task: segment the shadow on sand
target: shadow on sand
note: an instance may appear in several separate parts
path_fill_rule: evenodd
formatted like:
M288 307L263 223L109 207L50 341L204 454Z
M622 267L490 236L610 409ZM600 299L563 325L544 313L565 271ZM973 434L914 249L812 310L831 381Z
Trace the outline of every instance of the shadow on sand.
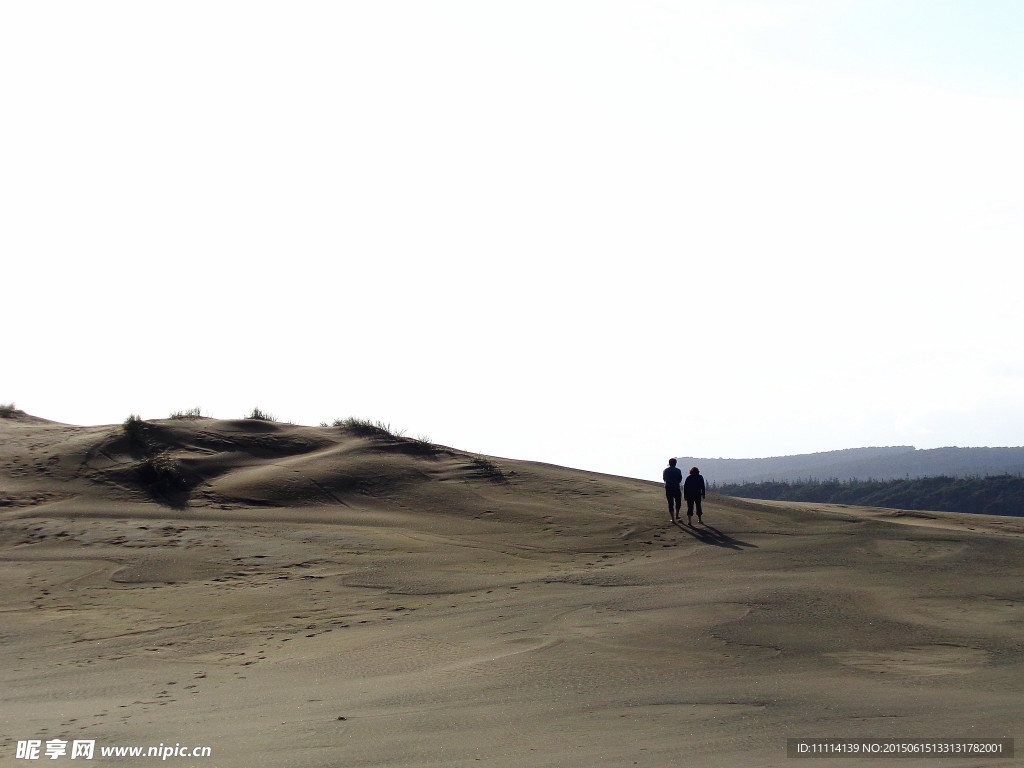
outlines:
M726 534L713 526L699 523L693 526L678 521L677 527L702 543L741 551L745 548L757 548L757 545L741 541Z

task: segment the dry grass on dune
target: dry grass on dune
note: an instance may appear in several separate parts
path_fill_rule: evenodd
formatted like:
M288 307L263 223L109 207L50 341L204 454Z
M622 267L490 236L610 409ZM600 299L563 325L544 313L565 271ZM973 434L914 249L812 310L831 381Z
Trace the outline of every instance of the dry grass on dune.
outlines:
M213 758L168 764L234 766L404 766L787 765L787 737L1012 737L1019 728L1024 670L1024 524L1020 520L709 498L704 529L669 526L660 485L529 462L492 458L346 426L303 427L260 420L171 419L128 426L74 427L16 414L0 420L0 583L6 663L0 673L0 765L12 759L18 739L85 738L109 745L174 743L211 746ZM943 760L947 766L1010 765L1012 760Z

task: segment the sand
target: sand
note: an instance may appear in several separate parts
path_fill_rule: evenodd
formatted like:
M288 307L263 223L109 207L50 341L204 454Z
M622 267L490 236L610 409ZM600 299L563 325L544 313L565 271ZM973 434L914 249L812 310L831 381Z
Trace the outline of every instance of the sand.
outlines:
M0 765L31 765L15 756L19 740L92 740L99 746L207 746L210 757L168 757L173 766L812 766L837 762L787 758L789 738L1020 738L1024 702L1024 519L741 500L708 496L704 529L670 525L660 484L502 458L483 462L464 452L340 429L204 419L152 422L145 446L127 441L120 426L76 427L20 415L0 421L0 642ZM189 486L155 493L136 468L157 451L175 464ZM939 761L845 758L838 765L1015 765L1012 759L974 757ZM152 761L97 756L93 764L146 764Z

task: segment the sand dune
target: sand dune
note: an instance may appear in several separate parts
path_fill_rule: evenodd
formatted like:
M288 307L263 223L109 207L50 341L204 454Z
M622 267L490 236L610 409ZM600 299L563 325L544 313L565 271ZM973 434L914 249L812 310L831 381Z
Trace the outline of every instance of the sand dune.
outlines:
M704 529L670 526L659 484L493 457L335 428L206 419L150 422L145 444L131 441L120 426L78 428L21 415L0 420L0 627L5 663L0 674L0 765L32 764L14 759L18 740L87 739L106 746L209 745L211 758L170 757L169 766L783 766L788 738L1010 738L1018 736L1024 712L1024 520L709 497ZM943 766L1013 765L1013 759L980 758L939 760ZM851 759L841 765L904 765L906 760ZM172 478L153 475L155 456Z

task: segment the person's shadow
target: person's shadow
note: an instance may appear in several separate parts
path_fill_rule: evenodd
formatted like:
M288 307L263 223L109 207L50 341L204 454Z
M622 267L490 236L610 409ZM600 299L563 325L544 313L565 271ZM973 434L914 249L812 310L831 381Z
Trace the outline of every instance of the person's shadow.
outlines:
M694 526L679 521L676 526L702 543L741 551L745 548L759 548L755 545L734 538L712 526L700 523Z

